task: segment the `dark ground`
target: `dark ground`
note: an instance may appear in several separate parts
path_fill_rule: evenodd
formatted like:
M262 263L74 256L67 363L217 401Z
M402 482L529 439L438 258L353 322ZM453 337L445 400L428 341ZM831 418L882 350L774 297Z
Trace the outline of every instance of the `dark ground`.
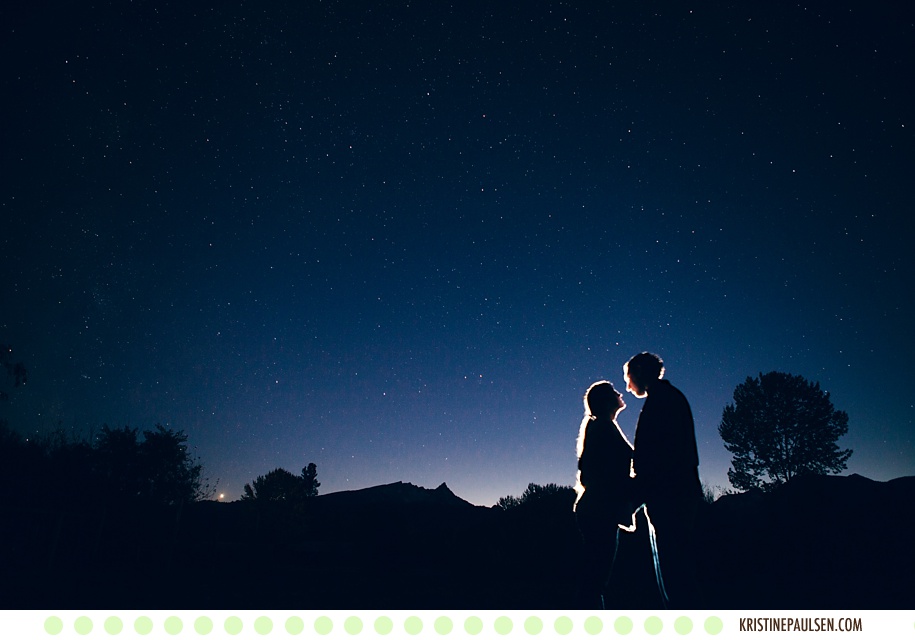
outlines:
M202 502L171 509L43 509L37 505L10 507L1 526L4 608L95 609L574 609L579 542L568 494L559 494L509 510L474 507L454 496L444 485L433 491L401 483L352 492L329 494L298 504L242 502L228 503ZM914 476L881 483L852 476L799 478L770 493L729 495L702 509L696 555L706 609L910 609L915 601L915 552L912 545ZM608 607L616 609L658 609L645 523L641 521L637 533L621 535L617 564L607 594Z

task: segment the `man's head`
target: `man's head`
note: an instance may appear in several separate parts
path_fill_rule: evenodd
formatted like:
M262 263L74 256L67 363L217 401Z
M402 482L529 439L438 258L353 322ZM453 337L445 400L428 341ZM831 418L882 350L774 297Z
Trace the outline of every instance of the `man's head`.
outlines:
M659 356L648 352L643 352L634 356L623 366L624 378L627 384L627 390L637 397L642 398L646 397L649 389L652 384L663 377L664 371L663 362Z

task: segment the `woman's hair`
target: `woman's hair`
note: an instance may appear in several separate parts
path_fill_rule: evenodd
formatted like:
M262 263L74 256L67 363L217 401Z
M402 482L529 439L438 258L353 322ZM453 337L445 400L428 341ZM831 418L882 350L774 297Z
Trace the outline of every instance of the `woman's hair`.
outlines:
M610 381L602 380L594 383L587 390L583 398L585 414L582 420L576 445L577 457L581 457L583 450L586 430L589 423L597 418L612 419L618 406L617 401L617 393Z
M618 403L617 399L618 395L612 384L608 381L603 380L593 383L587 390L584 397L584 406L586 414L593 418L612 417L618 407Z
M577 459L581 458L584 448L586 434L588 425L597 418L613 420L618 405L618 394L611 383L605 380L601 380L593 383L587 390L583 398L585 412L580 427L576 445ZM580 472L576 472L576 482L574 488L577 495L573 511L577 504L584 492L584 488L580 481Z

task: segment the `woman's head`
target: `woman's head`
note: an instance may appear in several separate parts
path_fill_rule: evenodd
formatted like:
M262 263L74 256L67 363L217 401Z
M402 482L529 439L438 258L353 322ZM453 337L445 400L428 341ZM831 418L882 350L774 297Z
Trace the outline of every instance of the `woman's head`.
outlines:
M622 394L615 390L612 384L607 381L599 381L592 384L588 389L584 397L584 406L586 414L592 417L607 419L611 419L615 417L619 411L626 407L622 399Z
M626 407L622 394L616 391L610 382L603 380L594 383L589 387L584 396L584 405L585 413L580 426L578 438L576 443L577 455L580 460L583 453L586 433L589 425L596 419L605 420L614 420L619 412ZM583 489L578 482L575 486L580 496Z

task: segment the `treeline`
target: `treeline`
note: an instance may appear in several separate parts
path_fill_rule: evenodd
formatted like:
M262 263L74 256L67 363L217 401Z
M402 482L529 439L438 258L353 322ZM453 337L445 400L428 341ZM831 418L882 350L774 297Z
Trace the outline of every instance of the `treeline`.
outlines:
M317 480L317 472L315 463L309 463L298 476L282 468L276 468L263 476L259 476L250 484L245 484L241 500L259 500L296 502L308 498L317 496L320 484Z
M215 487L201 477L202 466L188 451L186 434L157 425L151 430L141 431L132 427L111 428L106 425L91 439L75 438L61 430L45 436L27 437L15 432L4 422L0 422L0 498L6 505L14 504L72 507L91 504L176 505L211 497Z
M522 505L535 503L554 496L558 496L562 499L567 499L571 505L574 502L576 494L574 488L570 486L549 483L545 485L541 485L534 483L529 483L528 487L522 492L521 496L508 495L500 498L495 506L504 510L508 510Z

